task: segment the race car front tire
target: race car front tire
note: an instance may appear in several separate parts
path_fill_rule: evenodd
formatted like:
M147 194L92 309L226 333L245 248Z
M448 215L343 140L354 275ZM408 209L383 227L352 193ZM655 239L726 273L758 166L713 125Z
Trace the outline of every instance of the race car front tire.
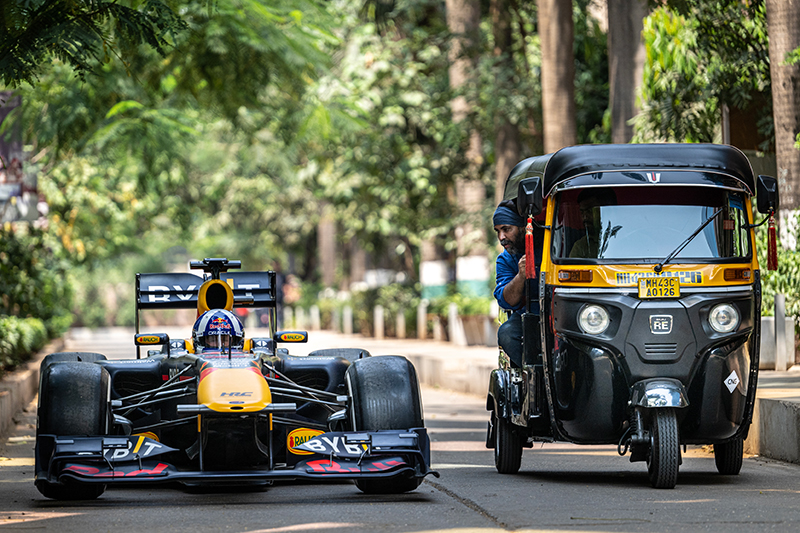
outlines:
M52 362L42 372L40 383L38 416L39 420L37 433L62 436L75 435L97 436L108 434L111 422L111 410L109 405L110 377L108 371L101 366L90 362ZM65 483L53 482L37 478L36 487L44 497L60 500L84 500L95 499L103 493L106 487L102 484L90 484L77 482ZM37 473L48 466L36 464Z
M401 356L379 356L354 360L346 374L346 381L352 399L351 420L354 431L364 431L410 429L424 426L418 380L415 369L409 360ZM407 492L415 489L421 484L421 478L411 477L395 477L391 478L369 479L356 480L356 486L363 492L369 494L394 494Z

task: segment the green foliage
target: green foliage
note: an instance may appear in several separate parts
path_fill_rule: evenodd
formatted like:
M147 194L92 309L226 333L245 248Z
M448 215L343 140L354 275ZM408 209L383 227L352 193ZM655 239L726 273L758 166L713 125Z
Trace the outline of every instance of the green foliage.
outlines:
M766 224L756 230L757 251L762 283L762 315L769 316L774 315L774 295L781 293L786 296L786 315L795 317L795 330L800 334L800 250L787 250L778 243L778 269L770 272L767 268L768 233Z
M770 102L770 82L764 1L742 2L735 0L671 0L653 11L645 21L643 34L647 53L641 97L641 112L635 119L635 142L660 141L711 142L719 138L720 108L724 104L744 110L757 104L759 130L764 137L772 138L772 109L763 102Z
M5 0L0 7L0 79L12 88L24 82L34 84L43 65L54 59L71 66L83 78L97 71L98 66L140 45L147 45L163 57L170 45L169 39L186 28L185 22L165 3L158 0L100 1L96 0Z
M26 232L2 228L0 232L0 296L0 314L25 318L37 318L42 320L50 337L58 336L65 331L71 321L70 308L72 295L70 287L65 278L68 264L56 256L53 250L54 243L48 233L40 229L31 228Z
M0 375L4 371L9 370L24 362L34 353L43 348L49 338L47 329L43 321L37 318L20 318L13 316L0 315Z

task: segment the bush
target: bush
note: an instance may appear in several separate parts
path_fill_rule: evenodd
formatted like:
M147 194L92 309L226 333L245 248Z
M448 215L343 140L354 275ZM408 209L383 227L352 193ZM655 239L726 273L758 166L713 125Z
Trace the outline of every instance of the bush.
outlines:
M0 319L0 371L9 370L26 361L31 354L41 350L49 339L47 328L42 320L37 318L24 318L2 315Z

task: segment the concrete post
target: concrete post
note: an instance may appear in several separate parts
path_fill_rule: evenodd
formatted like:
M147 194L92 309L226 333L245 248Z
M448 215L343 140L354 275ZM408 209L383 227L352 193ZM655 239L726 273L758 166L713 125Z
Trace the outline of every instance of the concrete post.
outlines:
M307 327L307 322L305 310L301 307L297 307L295 310L295 327L300 330L305 330Z
M293 309L286 305L283 309L283 323L282 325L284 329L294 329Z
M384 308L380 305L376 305L374 309L374 336L376 340L383 340L384 336Z
M467 344L466 337L463 330L463 327L459 318L457 304L451 303L448 307L449 338L450 342L451 342L458 346L466 346Z
M396 317L396 335L398 339L405 339L406 333L405 311L402 308L398 310Z
M346 335L353 335L353 318L352 309L349 305L343 308L343 333Z
M309 310L310 318L310 330L321 330L321 321L320 310L317 305L312 305Z
M425 340L427 335L427 308L428 306L427 301L423 300L418 304L417 311L417 338L420 340Z
M331 323L332 321L331 327L332 331L337 332L341 332L340 315L338 307L331 310Z
M774 308L775 322L775 344L776 348L775 371L786 371L787 367L786 325L785 316L785 294L775 294Z

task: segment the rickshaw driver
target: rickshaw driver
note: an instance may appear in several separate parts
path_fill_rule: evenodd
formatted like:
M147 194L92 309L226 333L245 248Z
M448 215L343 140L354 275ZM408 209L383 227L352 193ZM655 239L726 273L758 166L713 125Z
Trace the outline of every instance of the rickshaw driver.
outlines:
M581 220L584 227L585 234L574 243L569 254L569 258L596 258L600 257L599 243L601 230L600 207L618 204L613 190L601 188L590 188L582 191L578 196L577 201Z
M504 250L496 259L496 287L493 293L500 307L509 312L509 318L498 328L498 344L516 366L522 367L523 352L522 341L523 332L522 313L525 308L525 271L526 267L524 219L513 209L513 202L503 202L497 208L493 216L493 225L498 239ZM539 315L538 301L531 310L534 314Z

